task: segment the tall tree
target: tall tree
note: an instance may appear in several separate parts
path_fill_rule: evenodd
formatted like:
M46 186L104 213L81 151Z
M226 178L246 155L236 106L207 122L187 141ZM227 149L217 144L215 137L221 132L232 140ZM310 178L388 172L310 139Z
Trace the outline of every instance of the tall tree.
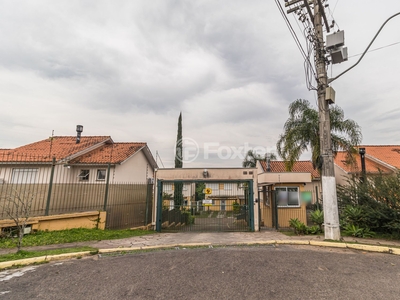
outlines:
M245 158L241 165L244 167L256 167L257 161L266 161L266 157L263 157L252 150L249 150L247 153ZM270 160L276 160L276 158L275 154L271 153L267 153L266 155L268 156Z
M182 133L182 113L180 113L178 120L178 124L177 137L175 149L175 168L182 168L183 166L183 154Z
M182 130L182 113L180 113L178 120L178 124L177 137L175 149L175 168L182 168L183 166L183 151ZM181 182L175 182L174 185L174 205L177 206L181 206L183 201L183 183Z
M286 168L289 172L293 169L294 162L298 160L303 152L310 150L312 155L312 161L315 167L320 168L321 161L320 158L320 141L319 130L318 111L311 107L309 100L298 99L289 105L289 117L284 126L284 132L281 134L277 143L277 152L286 163ZM356 122L350 119L344 119L344 111L338 106L335 105L330 107L330 122L331 128L332 150L335 156L340 149L348 152L348 159L350 163L354 161L353 154L355 151L354 146L357 146L362 140L361 128Z

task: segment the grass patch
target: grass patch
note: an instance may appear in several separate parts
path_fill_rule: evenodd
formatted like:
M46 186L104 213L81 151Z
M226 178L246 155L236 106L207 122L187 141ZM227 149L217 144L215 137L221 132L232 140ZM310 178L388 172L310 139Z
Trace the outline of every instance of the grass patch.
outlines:
M76 228L78 229L73 229L57 231L40 231L24 236L23 241L23 247L40 246L77 242L109 240L114 239L119 239L150 234L155 232L154 231L136 230L108 230L92 229ZM16 246L14 241L10 238L0 239L0 248L15 248Z
M57 249L38 251L27 251L21 250L20 252L16 253L12 253L8 254L0 255L0 262L10 261L29 258L44 256L62 254L66 253L70 253L86 251L90 251L94 254L98 252L98 249L91 247L86 246L84 247L77 247L69 248Z
M292 230L279 230L279 232L287 236L297 236L297 234Z

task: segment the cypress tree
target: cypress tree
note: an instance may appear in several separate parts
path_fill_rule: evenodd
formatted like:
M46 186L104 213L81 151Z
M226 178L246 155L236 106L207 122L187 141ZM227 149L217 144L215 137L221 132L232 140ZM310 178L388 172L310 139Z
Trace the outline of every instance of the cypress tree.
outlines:
M182 113L180 113L178 120L178 128L176 144L175 151L175 168L182 168L183 166L183 152L182 131ZM174 185L174 204L177 209L177 206L181 206L183 201L183 183L181 182L175 182Z

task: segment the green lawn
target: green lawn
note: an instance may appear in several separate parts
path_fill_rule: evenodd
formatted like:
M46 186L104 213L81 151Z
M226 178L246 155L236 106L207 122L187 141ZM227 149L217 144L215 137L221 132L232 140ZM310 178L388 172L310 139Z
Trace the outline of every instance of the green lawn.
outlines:
M74 229L58 231L40 231L23 236L23 247L39 246L68 243L88 241L95 241L126 238L136 236L140 236L154 233L154 231L134 230L107 230L91 229L77 228L79 229ZM2 238L0 241L0 248L15 248L16 246L15 241L11 238Z

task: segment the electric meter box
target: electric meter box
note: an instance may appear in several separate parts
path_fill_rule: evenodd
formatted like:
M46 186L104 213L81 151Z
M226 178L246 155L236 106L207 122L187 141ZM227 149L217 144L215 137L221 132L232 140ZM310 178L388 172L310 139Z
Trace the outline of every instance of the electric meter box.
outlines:
M344 31L339 31L337 32L326 36L326 49L329 50L340 47L344 45Z

